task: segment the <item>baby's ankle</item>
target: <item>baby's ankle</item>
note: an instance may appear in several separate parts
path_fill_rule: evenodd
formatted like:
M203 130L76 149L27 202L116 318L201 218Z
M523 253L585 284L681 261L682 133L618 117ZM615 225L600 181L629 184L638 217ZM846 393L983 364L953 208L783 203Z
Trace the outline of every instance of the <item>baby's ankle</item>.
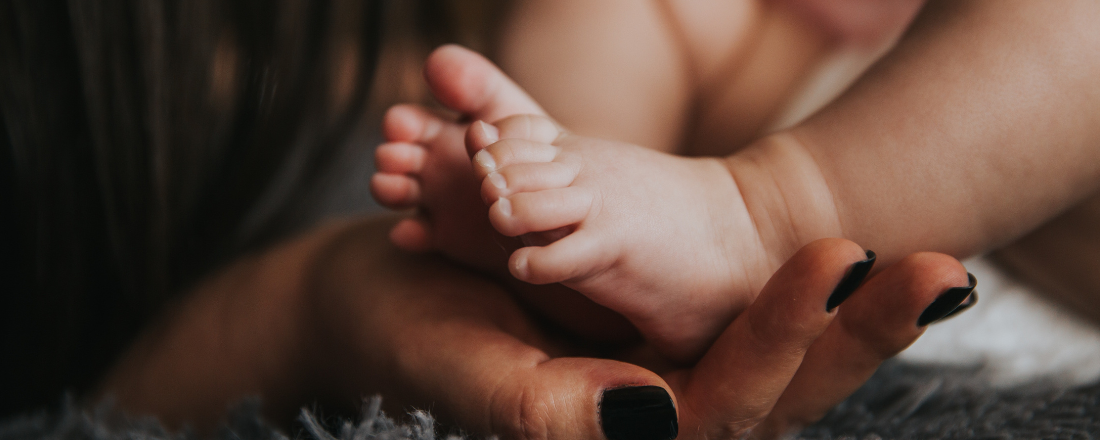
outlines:
M796 136L786 133L777 133L761 139L735 154L726 158L725 162L741 194L747 210L754 223L766 256L769 275L801 247L817 239L829 237L844 237L834 196L816 159Z

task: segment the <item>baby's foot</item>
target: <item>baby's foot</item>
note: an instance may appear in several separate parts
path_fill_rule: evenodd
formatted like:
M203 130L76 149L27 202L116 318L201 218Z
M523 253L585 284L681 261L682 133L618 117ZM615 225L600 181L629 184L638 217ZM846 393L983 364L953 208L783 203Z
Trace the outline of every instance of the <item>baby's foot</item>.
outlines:
M372 195L383 205L393 209L418 208L418 216L398 222L390 234L391 241L400 248L411 251L437 250L457 261L485 271L503 268L514 245L493 230L487 220L487 209L478 192L480 181L471 170L464 142L467 125L447 121L417 106L399 105L388 110L383 122L383 131L387 141L376 150L376 164L379 171L371 180ZM542 113L541 108L489 62L472 52L452 45L434 51L425 63L425 76L435 96L446 106L462 113L465 118L493 120L516 113Z
M390 232L390 240L401 249L417 252L438 250L457 261L484 270L494 267L506 252L494 243L495 233L484 219L487 211L476 193L479 184L471 171L463 143L465 126L445 120L417 106L399 105L388 110L383 122L383 129L387 142L376 149L376 164L378 171L371 179L371 193L383 205L392 209L418 207L417 216L400 221Z
M737 186L723 160L678 157L627 144L563 134L549 118L525 115L508 118L491 126L478 122L471 126L468 139L477 172L482 178L482 197L490 204L489 218L495 228L508 237L524 237L537 232L556 231L555 237L534 241L510 255L509 270L518 279L537 284L561 282L601 304L625 315L662 354L678 360L690 360L707 348L734 316L750 304L773 270Z

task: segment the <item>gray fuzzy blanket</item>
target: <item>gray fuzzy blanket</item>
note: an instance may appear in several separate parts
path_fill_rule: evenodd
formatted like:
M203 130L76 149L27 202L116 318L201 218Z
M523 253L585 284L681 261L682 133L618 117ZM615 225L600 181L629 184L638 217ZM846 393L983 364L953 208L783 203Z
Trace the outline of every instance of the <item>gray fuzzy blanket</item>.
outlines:
M866 385L817 424L804 430L797 438L866 440L891 439L1100 439L1100 383L1070 388L1047 383L1038 383L1007 389L994 389L985 384L978 369L967 369L921 366L896 361L885 364ZM461 439L460 435L441 435L429 414L415 410L397 422L379 411L380 397L365 400L359 420L321 420L305 407L301 412L299 433L284 433L259 417L259 401L248 400L231 412L228 424L220 429L213 440L287 440L291 438L313 440L412 440ZM199 440L192 432L168 432L155 419L131 419L105 405L90 411L80 409L68 398L56 411L23 415L0 422L0 440Z

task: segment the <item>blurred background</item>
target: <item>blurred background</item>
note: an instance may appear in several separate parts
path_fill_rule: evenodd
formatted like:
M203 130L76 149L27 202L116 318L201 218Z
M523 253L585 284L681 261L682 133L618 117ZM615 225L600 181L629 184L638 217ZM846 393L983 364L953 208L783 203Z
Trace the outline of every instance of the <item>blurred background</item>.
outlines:
M431 48L450 41L484 49L495 18L505 10L500 1L421 0L417 1L302 0L258 1L169 0L80 2L17 0L0 3L0 144L0 416L58 402L63 390L84 391L159 309L213 269L243 254L261 249L324 218L378 211L367 190L381 112L394 102L427 102L419 65Z

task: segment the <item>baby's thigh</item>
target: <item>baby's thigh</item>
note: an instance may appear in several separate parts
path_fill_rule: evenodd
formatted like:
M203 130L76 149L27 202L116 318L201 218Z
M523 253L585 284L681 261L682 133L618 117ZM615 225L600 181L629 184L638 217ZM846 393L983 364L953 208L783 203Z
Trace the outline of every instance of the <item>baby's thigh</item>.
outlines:
M745 7L756 2L697 1L693 2L616 0L527 0L518 3L504 25L496 58L503 68L559 121L579 134L623 141L666 151L676 151L683 137L686 124L693 110L700 61L729 52L733 41L743 37L741 30L747 28Z
M1098 193L1024 237L994 253L993 257L1014 275L1033 285L1046 294L1099 323L1100 321L1100 225L1100 193Z
M785 2L765 1L752 10L752 26L735 51L722 58L720 63L708 71L708 76L700 84L694 119L689 136L692 140L689 155L718 156L731 154L783 124L788 125L826 103L827 97L839 93L875 54L868 51L865 57L836 57L841 46L826 30ZM857 54L848 50L848 55Z

